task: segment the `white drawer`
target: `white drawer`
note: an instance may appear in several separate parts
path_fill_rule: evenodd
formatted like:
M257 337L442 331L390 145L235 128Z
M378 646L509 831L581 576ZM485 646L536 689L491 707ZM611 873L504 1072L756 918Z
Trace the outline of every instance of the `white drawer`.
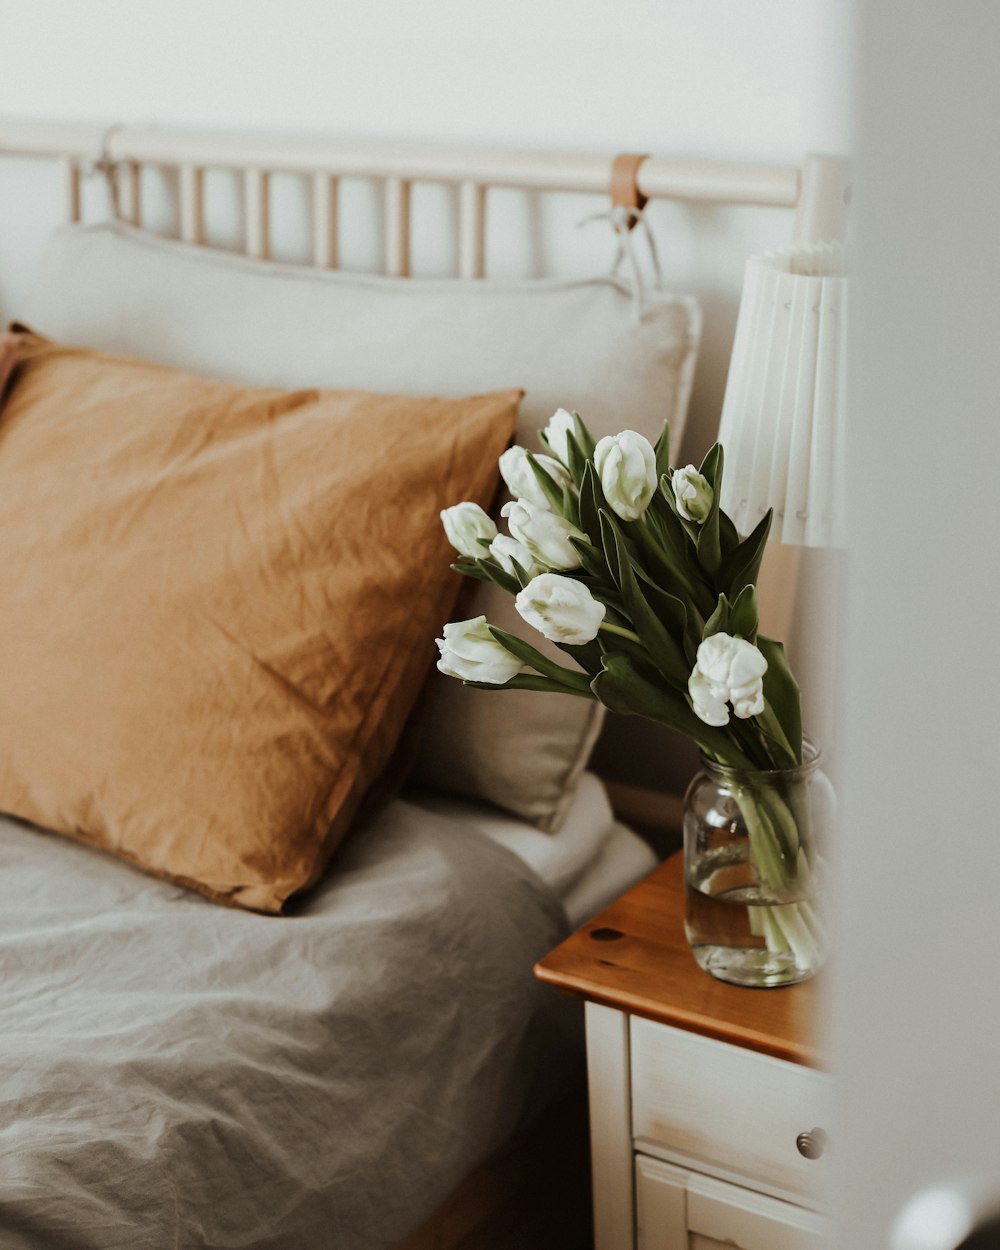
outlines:
M826 1220L800 1207L640 1155L636 1157L637 1250L666 1250L682 1246L695 1250L832 1250L832 1243Z
M819 1159L807 1159L796 1146L799 1134L828 1126L832 1078L812 1069L633 1016L631 1024L632 1121L636 1148L661 1154L728 1179L741 1180L755 1188L801 1197L812 1205L823 1206L828 1145Z

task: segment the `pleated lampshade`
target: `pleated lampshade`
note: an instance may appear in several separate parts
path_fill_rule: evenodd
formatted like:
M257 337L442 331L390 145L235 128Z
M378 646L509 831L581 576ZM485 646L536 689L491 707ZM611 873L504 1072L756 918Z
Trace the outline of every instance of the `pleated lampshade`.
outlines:
M719 432L726 456L721 504L743 536L751 531L771 506L776 510L770 536L784 543L811 546L842 546L844 541L845 355L847 291L844 251L839 242L780 249L748 260Z

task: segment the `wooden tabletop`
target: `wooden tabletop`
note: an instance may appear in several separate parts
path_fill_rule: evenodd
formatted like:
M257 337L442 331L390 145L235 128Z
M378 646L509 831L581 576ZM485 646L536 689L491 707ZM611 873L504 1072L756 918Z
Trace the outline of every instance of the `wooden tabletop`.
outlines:
M723 983L702 970L693 957L684 934L683 856L678 852L542 959L534 970L537 977L567 993L664 1023L800 1063L822 1067L822 1055L817 1042L817 1023L821 1005L820 988L815 979L792 986L763 989L744 988Z

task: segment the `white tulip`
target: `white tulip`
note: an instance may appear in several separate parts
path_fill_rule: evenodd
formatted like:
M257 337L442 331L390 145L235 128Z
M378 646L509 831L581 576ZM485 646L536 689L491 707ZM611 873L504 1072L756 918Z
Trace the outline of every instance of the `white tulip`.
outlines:
M551 573L544 573L534 578L516 597L514 606L523 619L552 642L579 645L592 641L596 637L606 612L605 605L596 600L586 586L573 579Z
M533 577L544 569L535 559L531 551L522 543L507 535L499 534L490 544L490 553L500 566L511 576L515 576L514 563L518 564L528 577Z
M495 524L478 504L466 501L443 510L440 515L449 542L461 555L475 559L485 556L485 549L478 540L483 539L490 541L496 537L498 532Z
M625 521L635 521L643 516L657 487L656 457L653 447L645 437L631 430L626 430L616 435L604 437L597 444L594 455L594 463L600 477L602 488L607 501L615 513Z
M551 509L551 505L528 460L528 450L519 446L513 446L503 453L499 460L500 473L511 494L545 508ZM558 488L571 483L570 476L561 463L550 456L537 455L534 460L545 469Z
M565 466L569 466L568 436L576 432L575 422L573 414L560 407L550 418L545 430L541 432L541 439L557 459Z
M441 654L436 667L447 675L463 680L502 685L522 671L523 664L496 640L489 631L485 615L464 621L446 624L443 630L444 638L435 640Z
M730 715L726 697L727 691L720 695L716 692L717 688L707 681L703 674L695 666L688 683L688 688L692 701L694 711L702 721L712 726L721 727L729 723Z
M747 719L764 711L762 679L767 669L767 661L756 646L744 639L735 638L726 633L718 633L702 641L697 652L696 663L689 680L688 687L696 714L709 725L721 726L729 723L728 703L738 718Z
M734 713L739 719L747 719L763 713L765 708L762 685L759 680L754 683L749 683L744 687L738 687L731 690L730 695Z
M710 514L714 496L712 487L704 476L700 473L691 464L675 471L672 478L672 486L678 511L682 517L702 525Z
M511 535L528 549L539 563L549 569L569 570L580 566L581 558L569 539L574 538L589 541L586 535L564 518L553 512L522 499L509 502L502 508L501 513L507 520Z

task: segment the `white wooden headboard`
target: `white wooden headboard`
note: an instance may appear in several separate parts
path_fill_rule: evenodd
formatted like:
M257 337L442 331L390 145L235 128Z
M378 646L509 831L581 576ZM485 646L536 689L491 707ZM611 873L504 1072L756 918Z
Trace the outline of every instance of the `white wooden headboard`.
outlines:
M339 266L338 180L346 177L371 179L382 184L384 201L383 272L406 277L410 268L410 191L413 183L442 183L458 188L458 275L464 278L484 277L488 191L501 187L554 192L600 193L610 189L614 156L558 152L377 141L365 139L119 125L0 120L0 153L54 159L64 170L65 216L72 221L81 220L83 176L96 169L108 176L115 213L130 224L143 225L142 169L152 167L177 171L181 239L194 244L204 243L205 171L226 169L242 178L244 252L265 259L270 255L270 175L290 172L311 180L311 262L320 267ZM794 210L793 238L797 243L842 238L846 219L847 167L842 158L810 155L798 166L710 162L646 157L638 166L634 184L642 197L695 203L769 206Z
M306 184L296 192L293 230L306 264L339 269L343 255L354 261L353 234L364 204L370 219L364 226L367 240L377 220L382 238L371 237L378 267L389 276L409 276L412 234L411 188L420 183L417 198L433 183L449 188L449 211L433 222L436 236L449 236L446 264L463 279L487 277L487 227L503 238L505 191L577 194L590 200L610 193L615 156L446 144L404 143L315 135L13 120L0 118L0 156L32 158L62 170L62 216L71 222L108 208L127 223L174 234L192 245L214 241L215 208L226 221L226 247L237 246L252 257L267 258L284 244L281 181L287 174ZM847 163L843 158L809 155L798 165L728 163L646 157L635 170L634 189L652 201L672 201L693 207L752 206L783 210L782 236L798 243L842 238L846 229ZM794 593L796 548L774 548L764 568L772 634L785 638ZM707 389L724 383L730 341L722 334L714 345L715 358L703 360ZM638 807L619 785L615 799L619 813L643 825L650 819L647 794L639 791ZM656 793L653 824L666 829L673 820L672 798ZM373 194L356 197L351 181L368 180L383 199L372 214ZM110 197L90 195L95 172L108 182ZM163 217L164 170L171 204L168 224ZM617 753L630 756L635 745L625 741ZM242 212L232 213L234 192L242 201ZM220 185L227 204L217 204Z

